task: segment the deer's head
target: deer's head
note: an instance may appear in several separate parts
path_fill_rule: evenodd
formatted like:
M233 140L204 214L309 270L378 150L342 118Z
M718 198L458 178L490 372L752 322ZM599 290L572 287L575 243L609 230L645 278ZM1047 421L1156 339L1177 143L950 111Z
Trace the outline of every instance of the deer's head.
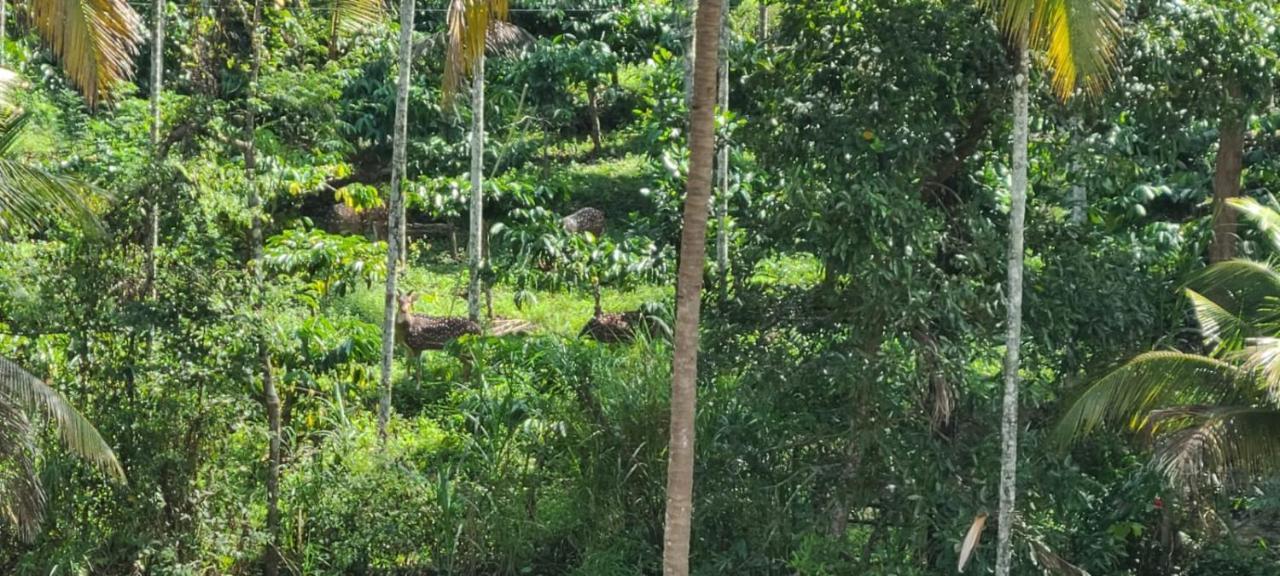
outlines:
M410 318L413 312L413 305L419 297L415 292L411 291L403 294L399 294L397 298L400 318L405 319Z

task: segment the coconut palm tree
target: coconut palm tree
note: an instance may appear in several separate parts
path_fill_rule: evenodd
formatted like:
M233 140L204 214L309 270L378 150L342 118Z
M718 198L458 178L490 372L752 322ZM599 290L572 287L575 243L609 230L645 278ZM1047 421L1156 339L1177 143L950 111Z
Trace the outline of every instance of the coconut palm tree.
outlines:
M1070 407L1056 429L1059 438L1072 440L1108 424L1143 432L1154 444L1153 464L1174 484L1187 489L1212 478L1245 480L1280 472L1280 271L1271 263L1237 259L1215 264L1192 280L1185 292L1193 307L1208 354L1198 354L1176 351L1154 351L1139 355L1089 386ZM1228 199L1227 205L1255 224L1276 250L1280 250L1280 213L1249 198Z
M684 212L677 285L672 376L670 433L663 563L665 576L686 576L689 572L689 547L691 527L695 427L697 366L699 339L701 297L706 246L706 231L715 155L714 109L716 105L722 0L700 0L696 14L695 53L702 55L694 61L694 84L690 121L690 163Z
M1061 98L1069 98L1080 87L1089 92L1098 92L1106 85L1114 58L1124 0L991 0L1000 29L1010 41L1016 64L1014 83L1014 118L1012 138L1010 232L1008 247L1007 325L1004 383L997 548L996 576L1008 576L1011 563L1011 531L1016 492L1018 377L1021 330L1022 279L1024 248L1023 236L1027 189L1030 50L1042 51L1050 71L1053 87Z
M485 54L492 20L506 20L508 12L508 0L451 0L447 14L447 41L444 92L447 101L455 94L461 78L470 73L472 80L471 101L472 115L471 152L471 191L468 254L469 265L468 300L468 314L473 323L480 320L481 272L483 261L483 171L485 86L484 81Z
M37 534L43 517L44 495L35 462L38 452L32 415L39 415L54 425L65 447L113 479L124 482L124 473L113 452L93 426L69 404L59 392L9 360L0 357L0 468L10 472L0 480L0 519L15 530L19 537L29 541ZM101 230L98 220L82 200L89 187L70 179L50 174L40 169L10 158L12 149L29 117L19 111L9 113L0 123L0 232L8 234L47 223L47 217L55 216L89 231ZM14 75L6 72L0 75L0 89L12 85Z

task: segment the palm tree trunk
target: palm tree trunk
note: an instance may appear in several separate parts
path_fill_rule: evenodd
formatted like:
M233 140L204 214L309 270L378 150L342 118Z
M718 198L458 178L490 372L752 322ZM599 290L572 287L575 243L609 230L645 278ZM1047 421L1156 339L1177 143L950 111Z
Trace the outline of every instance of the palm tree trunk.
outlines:
M1012 175L1008 254L1007 321L1006 350L1004 362L1004 383L1003 412L1001 424L1001 468L999 488L999 501L996 576L1008 576L1011 565L1011 529L1016 496L1016 477L1018 434L1019 357L1021 338L1021 322L1025 212L1028 186L1029 94L1029 57L1024 32L1017 47L1014 98L1014 122L1012 140Z
M728 291L729 249L729 221L728 217L730 194L730 179L729 164L730 150L727 138L720 144L717 161L717 178L720 195L719 199L716 250L717 273L721 296L726 297ZM719 92L718 97L721 114L728 112L730 92L729 81L729 64L728 45L729 25L728 10L723 10L721 20L721 40L719 50L720 59L718 77Z
M485 97L484 92L485 58L482 52L477 59L473 71L472 104L473 122L471 140L471 196L469 242L468 246L469 254L468 314L472 321L479 322L481 314L481 282L480 275L483 258L483 189L484 117Z
M160 105L163 77L163 61L165 6L164 0L152 0L153 24L151 42L152 47L151 60L150 113L151 118L150 141L154 162L158 164L162 160L159 156L161 120ZM156 253L158 245L159 223L159 183L152 191L147 213L147 225L145 247L145 294L153 301L156 297L155 283L157 274ZM1 7L4 0L0 0Z
M400 12L399 69L393 131L392 179L388 210L388 246L386 287L384 297L384 314L382 330L382 357L380 379L381 394L378 422L379 439L385 445L391 408L392 387L391 382L396 322L398 265L401 260L400 252L403 248L398 230L403 227L403 183L406 167L408 93L410 84L412 60L412 34L414 26L415 0L401 0Z
M690 165L684 213L677 288L671 399L670 437L663 561L665 576L688 576L689 568L695 434L696 392L701 296L706 245L706 230L711 192L715 149L714 115L718 52L721 22L722 0L701 0L696 17L697 52L705 55L696 62L694 74L694 96L690 113Z
M243 140L246 144L244 151L245 170L250 192L249 205L252 216L250 235L250 247L254 274L259 293L255 303L256 312L262 313L264 231L263 204L257 180L255 135L256 131L256 117L253 101L257 88L263 50L260 26L263 0L255 0L250 26L252 50L249 84L250 97L247 103ZM268 424L269 454L266 485L267 491L267 528L269 536L264 564L264 575L275 576L279 573L279 549L280 514L279 509L279 481L281 461L281 412L280 399L274 383L273 370L265 336L260 334L257 343Z
M1243 121L1228 110L1220 125L1219 136L1219 146L1216 158L1215 173L1213 184L1214 198L1214 208L1212 228L1213 238L1210 248L1210 262L1215 263L1235 258L1236 250L1236 233L1237 217L1235 211L1226 205L1227 200L1239 196L1241 188L1242 163L1245 125Z

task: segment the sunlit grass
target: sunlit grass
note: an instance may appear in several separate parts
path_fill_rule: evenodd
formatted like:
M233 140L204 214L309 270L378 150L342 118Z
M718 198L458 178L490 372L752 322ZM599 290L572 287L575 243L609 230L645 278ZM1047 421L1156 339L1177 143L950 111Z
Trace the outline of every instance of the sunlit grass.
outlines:
M784 286L805 288L815 286L821 282L823 273L820 261L810 253L792 253L777 256L760 261L755 267L751 279L752 284L764 286Z
M536 332L574 336L592 316L594 307L591 294L585 291L569 292L537 291L520 309L515 305L514 292L510 287L499 285L493 289L493 307L495 317L527 319L536 325ZM465 266L458 264L431 264L411 268L402 278L400 284L402 292L415 291L420 295L414 311L423 314L446 316L466 316L468 311L465 296L467 277ZM671 287L650 285L629 290L603 289L602 294L602 308L606 311L623 311L637 309L642 303L668 300L675 293ZM367 322L378 324L382 321L384 290L381 283L368 288L363 288L337 301L334 306L339 311L345 311Z

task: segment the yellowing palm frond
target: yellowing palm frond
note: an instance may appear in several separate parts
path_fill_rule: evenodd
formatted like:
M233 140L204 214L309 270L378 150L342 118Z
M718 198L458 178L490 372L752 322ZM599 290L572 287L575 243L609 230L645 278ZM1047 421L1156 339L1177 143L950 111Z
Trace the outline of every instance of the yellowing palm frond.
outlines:
M137 13L123 0L35 0L31 6L32 18L37 32L50 47L71 80L82 93L91 108L107 96L122 82L130 78L134 70L133 60L142 38L141 21Z
M444 81L444 94L446 101L450 101L457 90L460 79L471 72L475 64L484 53L487 44L486 39L492 21L506 21L509 12L508 0L451 0L446 15L446 32L447 36Z
M1003 33L1017 45L1043 51L1047 58L1055 91L1063 99L1069 98L1079 85L1088 93L1097 94L1110 82L1110 71L1114 63L1124 9L1123 0L990 0L999 26Z
M1159 436L1153 465L1176 485L1188 486L1203 480L1210 473L1228 481L1235 475L1242 475L1247 479L1256 475L1270 474L1280 470L1280 412L1270 407L1263 408L1234 406L1185 406L1156 411L1152 416L1153 423L1174 429Z
M384 0L330 0L319 5L320 11L331 11L331 16L338 30L344 33L357 33L369 26L377 25L383 21L387 12Z

